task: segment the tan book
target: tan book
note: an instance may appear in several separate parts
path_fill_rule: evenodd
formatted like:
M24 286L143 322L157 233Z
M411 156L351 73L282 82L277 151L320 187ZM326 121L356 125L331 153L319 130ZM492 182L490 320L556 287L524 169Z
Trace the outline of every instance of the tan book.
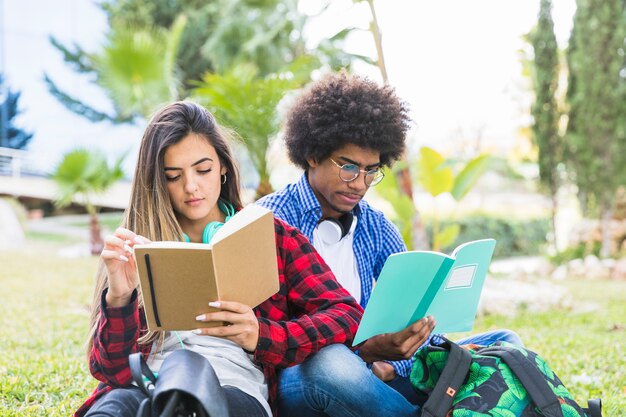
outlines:
M216 232L210 244L179 242L155 242L135 246L134 251L148 327L150 331L185 330L215 326L223 323L195 321L195 316L217 310L208 306L208 302L221 300L241 302L253 308L276 293L279 288L275 235L273 215L270 210L256 205L248 205L237 213Z

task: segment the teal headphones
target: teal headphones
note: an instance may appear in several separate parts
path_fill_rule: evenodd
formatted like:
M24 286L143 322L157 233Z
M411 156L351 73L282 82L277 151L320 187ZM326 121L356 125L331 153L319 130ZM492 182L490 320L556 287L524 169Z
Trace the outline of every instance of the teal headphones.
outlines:
M202 243L209 243L215 234L225 223L214 221L207 224L204 229L202 237ZM231 219L235 212L234 207L228 202L218 199L218 205L219 209L226 215L225 222ZM182 234L186 242L191 242L187 234Z

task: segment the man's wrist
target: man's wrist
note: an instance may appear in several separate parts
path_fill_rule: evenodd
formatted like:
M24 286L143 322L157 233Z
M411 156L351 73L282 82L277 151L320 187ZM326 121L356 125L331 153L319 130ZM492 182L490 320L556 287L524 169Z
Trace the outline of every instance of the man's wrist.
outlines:
M374 342L370 339L369 339L359 346L358 354L364 362L370 364L380 360L384 360L386 358L381 358L380 355L373 352L372 345Z

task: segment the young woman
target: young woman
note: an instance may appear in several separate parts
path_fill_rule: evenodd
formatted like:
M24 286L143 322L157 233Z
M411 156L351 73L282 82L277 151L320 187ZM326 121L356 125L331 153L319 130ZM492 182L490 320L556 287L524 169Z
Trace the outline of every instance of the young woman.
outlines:
M167 355L177 349L191 349L203 355L215 370L229 405L231 416L267 416L272 413L276 391L276 370L302 362L325 346L336 343L348 344L353 340L363 310L339 284L305 237L282 221L275 220L276 244L280 286L278 293L255 308L231 301L212 303L219 311L196 317L197 321L221 321L231 323L227 326L200 329L190 332L148 333L143 313L132 251L133 244L149 241L178 240L208 243L216 229L241 207L238 170L228 145L228 136L208 111L194 103L186 101L171 104L159 111L150 122L143 136L133 182L131 198L122 227L106 238L98 272L91 319L91 335L89 345L89 367L93 376L101 382L86 403L76 412L76 416L134 416L145 395L133 385L127 358L133 352L141 351L155 373Z

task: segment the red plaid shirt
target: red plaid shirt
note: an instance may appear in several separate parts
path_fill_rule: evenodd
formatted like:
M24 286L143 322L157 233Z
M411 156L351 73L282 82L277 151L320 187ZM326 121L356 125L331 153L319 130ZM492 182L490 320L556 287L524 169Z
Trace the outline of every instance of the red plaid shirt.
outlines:
M350 344L355 334L363 312L361 307L338 283L330 270L306 238L299 231L280 220L275 219L275 227L280 288L277 293L254 309L259 322L259 341L253 357L263 368L269 387L270 404L276 416L275 400L277 392L277 370L298 364L325 346L336 343ZM139 351L147 357L151 349L151 344L139 345L136 340L147 330L144 315L138 307L136 291L129 305L121 308L110 308L105 305L106 289L102 296L102 311L89 359L89 365L92 375L101 382L91 396L75 413L76 417L82 417L98 399L115 387L128 387L132 381L128 360L130 354Z

